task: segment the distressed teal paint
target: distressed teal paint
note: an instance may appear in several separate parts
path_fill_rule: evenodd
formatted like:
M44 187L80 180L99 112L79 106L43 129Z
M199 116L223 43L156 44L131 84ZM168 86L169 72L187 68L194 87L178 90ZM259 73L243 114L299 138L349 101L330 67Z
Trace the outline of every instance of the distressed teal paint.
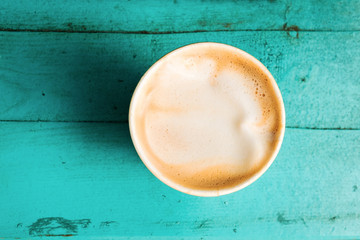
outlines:
M104 236L155 236L170 236L217 237L238 237L283 239L292 236L314 236L323 235L334 236L359 234L360 224L360 192L357 188L360 184L359 145L360 131L287 129L283 145L278 157L268 171L254 184L236 193L216 198L200 198L181 193L168 187L155 178L145 167L134 150L129 136L127 124L91 123L8 123L2 122L0 126L1 177L0 202L0 236L28 238L34 236L49 235Z
M103 1L96 0L80 1L20 1L1 0L0 5L0 239L138 239L142 240L207 239L351 239L360 237L360 164L360 73L359 69L360 55L360 1L317 1L313 0L291 1L280 0L258 1ZM273 165L260 179L250 186L236 193L216 198L201 198L183 194L164 185L149 172L138 157L131 142L126 121L129 101L133 90L142 74L161 56L178 47L200 41L213 41L227 43L243 49L261 60L275 76L283 95L287 116L287 127L283 145Z
M266 65L273 74L278 83L284 99L287 116L287 126L315 128L360 128L360 74L359 70L360 54L360 32L354 32L300 32L298 37L293 37L291 32L250 32L173 34L167 35L127 34L29 33L0 33L0 42L3 47L0 51L0 87L3 91L0 97L0 119L13 120L80 121L127 121L128 108L132 92L142 75L155 61L168 52L176 48L190 43L202 41L213 41L227 43L243 49L256 57Z
M55 0L51 1L41 0L34 1L20 0L16 1L8 0L2 0L0 4L0 28L6 29L56 31L75 31L84 32L99 31L122 32L137 32L141 31L156 32L210 31L219 30L225 31L244 30L282 30L285 24L289 26L296 26L304 30L331 30L335 31L352 30L359 30L360 14L360 2L355 0L320 1L316 0L297 0L293 1L283 0L266 0L256 1L246 0L224 1L198 0L148 1L144 0L136 1L121 1L111 0L107 1L95 0L70 1Z

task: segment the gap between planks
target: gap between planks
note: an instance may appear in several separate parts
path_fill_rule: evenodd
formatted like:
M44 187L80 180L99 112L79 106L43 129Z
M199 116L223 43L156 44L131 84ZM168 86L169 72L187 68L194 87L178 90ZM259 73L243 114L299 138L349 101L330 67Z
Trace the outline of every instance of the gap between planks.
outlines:
M78 121L64 120L57 121L51 120L0 120L0 123L5 122L14 122L25 123L32 122L37 123L35 122L43 123L41 122L50 123L99 123L118 124L128 124L128 121L98 121L82 120ZM286 126L287 129L292 129L311 130L346 130L351 131L355 130L356 131L360 130L360 128L338 128L340 127L334 128L315 127L293 126Z
M52 29L18 29L0 28L0 32L35 32L58 33L84 33L88 34L95 33L120 34L151 34L149 35L170 34L204 33L219 32L288 32L292 31L301 32L359 32L360 29L350 30L336 30L326 29L322 30L300 29L291 29L291 26L283 29L234 29L212 30L203 30L181 31L148 31L144 30L136 31L124 31L118 30L120 31L102 30L74 30Z

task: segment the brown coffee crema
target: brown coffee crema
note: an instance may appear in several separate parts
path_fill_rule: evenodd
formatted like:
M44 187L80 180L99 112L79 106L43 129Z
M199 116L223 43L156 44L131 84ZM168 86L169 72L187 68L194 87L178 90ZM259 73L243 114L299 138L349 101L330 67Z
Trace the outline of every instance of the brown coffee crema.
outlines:
M253 176L266 166L275 152L281 137L281 133L284 126L282 101L278 94L276 84L252 58L240 50L227 45L212 43L203 43L183 47L165 56L159 61L145 74L134 95L130 112L130 121L133 125L132 137L136 139L143 154L143 158L147 159L161 175L175 183L191 189L200 190L219 190L233 187L240 184Z

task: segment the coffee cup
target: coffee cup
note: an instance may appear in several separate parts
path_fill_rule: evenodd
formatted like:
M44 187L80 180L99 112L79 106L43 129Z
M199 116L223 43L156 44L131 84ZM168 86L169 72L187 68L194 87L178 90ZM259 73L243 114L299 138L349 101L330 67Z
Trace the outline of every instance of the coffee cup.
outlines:
M132 141L139 156L148 169L162 182L175 189L188 194L207 197L228 194L239 190L249 185L259 178L271 165L279 151L285 133L285 109L280 91L273 77L266 67L251 55L235 47L220 43L204 42L189 45L179 48L162 57L143 75L134 92L129 109L129 125Z

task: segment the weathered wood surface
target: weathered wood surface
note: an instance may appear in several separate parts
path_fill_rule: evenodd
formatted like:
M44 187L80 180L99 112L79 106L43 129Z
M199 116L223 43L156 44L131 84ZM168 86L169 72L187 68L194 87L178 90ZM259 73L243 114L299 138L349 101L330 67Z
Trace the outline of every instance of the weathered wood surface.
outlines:
M155 178L145 167L137 156L130 139L127 124L92 123L9 123L1 122L0 127L0 161L0 197L0 237L11 238L19 237L24 238L51 235L77 235L81 237L97 237L126 236L134 239L138 236L157 238L168 236L198 239L210 237L264 239L291 239L299 237L324 236L355 236L360 234L360 184L359 145L360 131L287 129L283 145L278 157L268 171L254 184L236 193L216 198L200 198L180 193L168 187Z
M287 127L316 128L360 128L360 73L359 69L360 55L360 32L354 32L265 32L253 32L203 33L159 35L139 34L120 34L48 33L0 32L0 88L2 92L0 96L0 120L89 121L127 121L128 107L133 90L144 72L161 56L178 47L198 41L213 41L227 43L243 49L258 58L266 65L276 78L284 99L287 116Z
M118 1L112 0L108 1L94 0L71 1L55 0L51 1L43 0L32 1L24 0L2 0L0 4L0 28L14 30L49 31L104 32L139 32L143 31L156 33L167 32L217 31L252 30L281 30L295 26L303 30L339 31L360 30L360 2L356 0L323 1L313 0L298 0L294 1L284 0L253 1L249 0L222 1L202 0L188 1L184 0L164 1Z
M189 240L212 239L358 239L360 235L360 68L360 1L271 0L265 1L213 1L209 0L181 1L116 1L86 0L81 1L1 0L0 5L0 239L127 239L156 240L183 239ZM178 47L200 41L212 41L230 44L249 52L265 64L276 78L285 102L287 121L284 143L273 165L260 179L250 186L236 193L216 198L200 198L180 193L164 185L147 170L136 154L129 137L127 122L127 112L132 92L143 73L161 56Z

